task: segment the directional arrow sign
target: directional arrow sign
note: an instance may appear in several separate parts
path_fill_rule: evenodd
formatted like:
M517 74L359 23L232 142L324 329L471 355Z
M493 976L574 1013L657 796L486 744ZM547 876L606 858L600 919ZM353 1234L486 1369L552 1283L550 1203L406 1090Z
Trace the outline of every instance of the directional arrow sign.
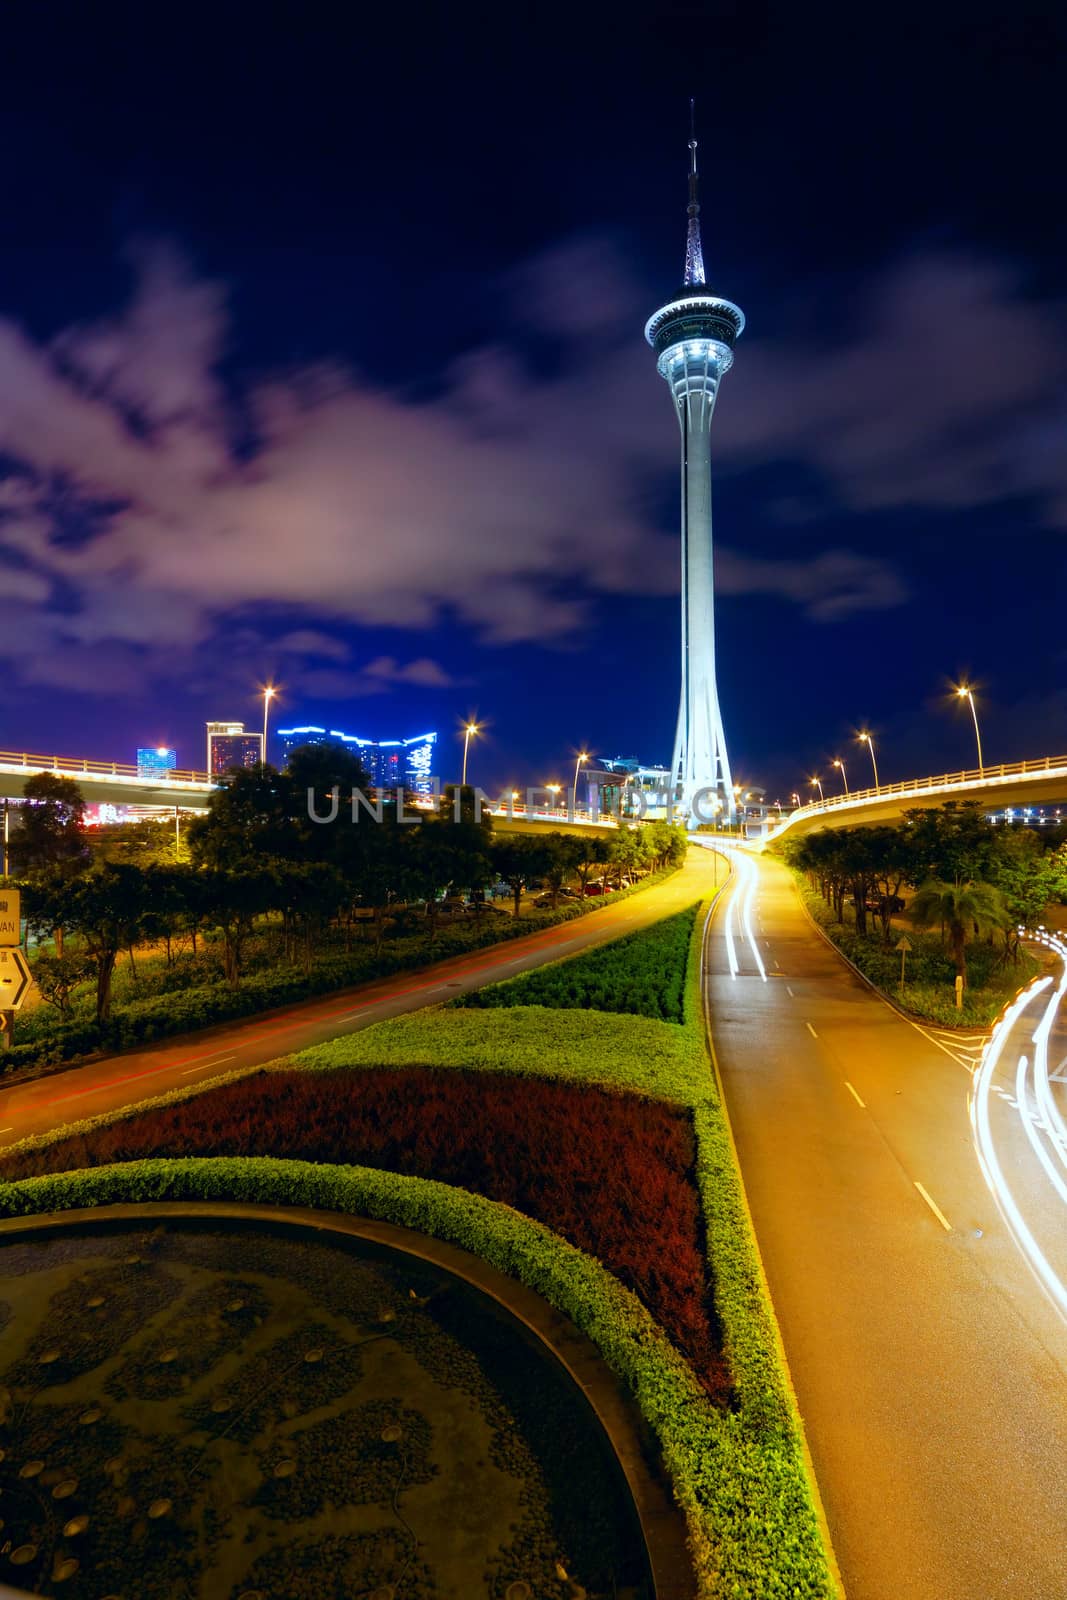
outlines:
M21 949L15 948L0 948L0 1012L20 1009L32 981L30 968Z

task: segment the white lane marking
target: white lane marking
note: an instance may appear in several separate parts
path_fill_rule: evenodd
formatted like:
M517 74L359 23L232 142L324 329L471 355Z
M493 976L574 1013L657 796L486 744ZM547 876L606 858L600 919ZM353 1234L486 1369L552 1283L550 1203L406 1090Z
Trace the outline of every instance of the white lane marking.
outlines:
M795 998L794 992L788 984L786 986L787 992L791 998Z
M865 1104L857 1092L848 1080L845 1080L845 1085L857 1103L862 1109L866 1109Z
M806 1026L813 1038L817 1039L818 1035L816 1031L810 1022L811 1021L806 1021Z
M14 1125L10 1125L10 1126L0 1129L0 1134L5 1133L10 1131L14 1131Z
M914 1185L928 1206L946 1231L952 1231L951 1225L947 1219L922 1184L918 1180L914 1180Z
M235 1054L230 1054L218 1058L214 1060L207 1061L183 1071L180 1075L191 1075L195 1073L224 1063L235 1059Z

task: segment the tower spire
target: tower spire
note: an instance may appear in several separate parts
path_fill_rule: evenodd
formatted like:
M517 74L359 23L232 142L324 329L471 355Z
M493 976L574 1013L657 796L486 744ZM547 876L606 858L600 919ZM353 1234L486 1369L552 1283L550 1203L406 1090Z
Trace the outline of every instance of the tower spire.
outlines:
M690 131L689 150L690 154L688 219L684 283L687 288L704 286L706 281L703 260L699 218L700 208L698 192L697 143L695 135L695 103L692 97L690 103Z

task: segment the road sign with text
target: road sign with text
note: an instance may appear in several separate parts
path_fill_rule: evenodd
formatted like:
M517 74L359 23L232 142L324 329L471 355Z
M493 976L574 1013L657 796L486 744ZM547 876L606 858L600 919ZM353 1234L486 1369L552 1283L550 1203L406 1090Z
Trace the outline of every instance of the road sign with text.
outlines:
M0 1012L18 1010L22 1005L32 981L30 968L20 948L0 948Z
M20 891L0 886L0 947L15 946L21 944L20 931Z

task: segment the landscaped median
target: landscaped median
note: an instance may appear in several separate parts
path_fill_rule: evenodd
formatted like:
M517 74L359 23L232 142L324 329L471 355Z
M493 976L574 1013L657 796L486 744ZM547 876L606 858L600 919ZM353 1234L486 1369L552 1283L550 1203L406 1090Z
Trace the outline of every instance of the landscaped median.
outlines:
M262 971L250 971L236 987L219 980L183 988L168 986L179 980L179 972L165 969L160 973L161 991L129 999L117 982L121 1002L107 1023L97 1024L88 1014L63 1022L42 1006L20 1019L19 1032L24 1040L0 1055L0 1074L35 1066L53 1066L232 1021L427 966L548 929L598 911L666 881L679 869L669 865L631 886L599 898L563 899L557 908L527 908L520 917L488 912L459 926L438 929L432 939L425 933L405 935L376 949L368 945L322 953L309 971L291 962L276 962ZM147 962L142 960L142 984Z
M800 1426L780 1358L732 1148L705 1047L700 962L705 907L686 912L687 937L675 918L602 952L590 952L538 973L542 997L576 995L569 1010L529 1004L438 1008L366 1029L258 1072L167 1096L147 1107L23 1143L4 1153L7 1173L133 1156L147 1148L172 1150L178 1159L149 1158L0 1184L0 1211L13 1215L124 1201L186 1199L296 1204L353 1212L413 1228L470 1249L540 1293L590 1336L653 1426L687 1524L700 1596L825 1597L834 1593L805 1466ZM686 957L681 1022L595 1009L626 1001L625 969L650 973L644 941ZM350 1166L339 1161L345 1131L326 1133L330 1096L347 1091L352 1099ZM466 1102L473 1127L467 1141L452 1139L453 1181L444 1184L424 1174L441 1169L455 1107ZM676 972L661 959L662 985L647 984L642 1008L664 1014ZM323 1148L318 1160L273 1159L268 1150L300 1151L302 1139ZM498 990L494 1000L527 998L536 986L525 978ZM389 1124L389 1089L399 1086L407 1109ZM356 1102L374 1099L374 1113L359 1123ZM585 1229L585 1249L560 1235ZM187 1156L213 1146L241 1154ZM697 1313L704 1315L706 1340L694 1337ZM299 1113L315 1103L321 1123Z

